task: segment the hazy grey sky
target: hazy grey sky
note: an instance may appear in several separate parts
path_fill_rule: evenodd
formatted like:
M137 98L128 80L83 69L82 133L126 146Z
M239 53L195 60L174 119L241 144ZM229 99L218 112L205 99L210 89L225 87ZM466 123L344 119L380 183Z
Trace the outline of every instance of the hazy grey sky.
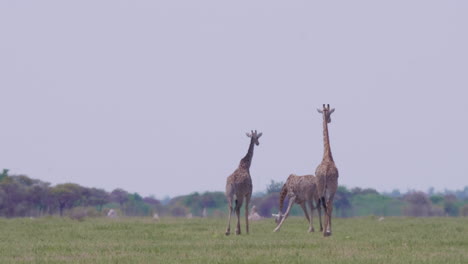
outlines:
M339 183L349 187L371 187L381 191L437 188L460 189L468 184L468 1L226 1L208 0L154 1L3 1L0 8L0 168L9 168L13 174L23 174L55 184L69 182L112 190L118 187L145 195L154 195L159 198L204 191L224 191L226 178L235 169L247 150L249 141L244 132L256 129L264 134L254 154L251 171L255 191L262 191L271 180L284 181L290 173L313 174L323 155L322 120L316 109L326 102L336 109L329 127L332 150L340 174Z

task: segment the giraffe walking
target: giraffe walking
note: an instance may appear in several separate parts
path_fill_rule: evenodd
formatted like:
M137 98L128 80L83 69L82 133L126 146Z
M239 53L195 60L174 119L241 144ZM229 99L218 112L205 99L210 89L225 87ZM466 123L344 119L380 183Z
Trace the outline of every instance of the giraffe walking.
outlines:
M248 235L249 231L248 215L249 217L249 204L252 193L252 182L249 170L252 160L254 148L254 145L260 145L258 140L262 135L262 133L257 133L257 130L247 133L247 137L251 138L251 139L248 151L244 158L242 158L238 167L227 179L226 188L226 193L229 209L228 223L225 235L230 235L230 227L231 217L235 209L235 212L237 217L236 234L241 234L240 221L240 209L243 203L245 197L245 210L246 232ZM233 202L235 203L235 207L233 207Z
M279 231L283 223L288 216L292 206L295 203L299 204L304 212L306 218L309 223L309 232L314 232L312 218L314 207L313 202L315 202L318 210L320 226L320 231L323 231L321 216L320 198L317 191L316 177L312 175L296 176L298 175L291 174L288 178L285 184L284 184L280 193L279 208L278 218L276 219L278 224L274 231L275 232ZM284 215L282 214L283 210L283 203L286 196L289 198L289 203L286 211ZM310 209L310 218L307 211L306 204L308 204Z
M323 110L317 109L319 113L323 115L323 128L324 150L323 158L316 170L317 184L317 189L323 206L325 211L324 236L330 236L332 233L331 222L333 207L333 199L338 187L338 178L339 176L337 167L335 165L331 151L328 130L328 125L331 121L331 115L335 109L330 109L330 104L323 104Z

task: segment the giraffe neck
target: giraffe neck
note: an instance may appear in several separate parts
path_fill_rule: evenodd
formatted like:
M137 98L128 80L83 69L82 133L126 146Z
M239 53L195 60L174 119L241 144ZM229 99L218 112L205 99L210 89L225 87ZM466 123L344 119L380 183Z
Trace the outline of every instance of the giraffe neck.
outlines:
M323 128L324 146L324 150L323 161L332 161L333 163L333 157L331 151L329 138L328 129L328 124L325 118L324 117L323 124Z
M252 159L254 150L254 142L253 138L252 138L250 143L248 151L244 158L242 158L239 166L244 168L249 169L251 164Z

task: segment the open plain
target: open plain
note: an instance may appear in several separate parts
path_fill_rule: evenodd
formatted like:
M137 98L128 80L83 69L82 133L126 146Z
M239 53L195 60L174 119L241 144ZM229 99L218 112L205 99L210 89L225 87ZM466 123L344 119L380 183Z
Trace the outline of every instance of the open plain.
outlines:
M307 233L307 224L304 218L290 217L279 233L272 233L275 226L273 219L267 219L251 222L250 234L224 236L225 219L185 219L163 218L157 222L147 218L122 218L118 219L88 218L83 221L78 221L67 218L46 217L34 219L25 218L9 219L0 219L0 263L468 263L468 218L389 218L379 221L378 217L343 219L335 218L332 237L324 238L320 232Z

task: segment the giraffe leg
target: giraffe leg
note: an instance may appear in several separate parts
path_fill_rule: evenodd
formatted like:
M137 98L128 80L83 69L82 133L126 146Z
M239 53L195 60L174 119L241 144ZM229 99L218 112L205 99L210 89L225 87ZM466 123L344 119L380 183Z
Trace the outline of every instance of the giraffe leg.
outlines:
M318 211L318 215L320 226L320 230L322 233L323 229L322 223L321 208L320 201L319 199L316 203L316 206ZM312 207L312 204L311 205Z
M332 234L331 223L332 213L333 207L332 200L329 200L327 206L327 219L326 228L324 234L324 236L331 236Z
M327 236L326 231L328 227L329 215L328 210L329 212L329 209L324 197L322 197L321 200L321 204L323 205L324 209L325 216L324 221L324 226L323 235L324 237Z
M295 199L295 196L294 196L290 198L289 201L288 207L284 216L281 220L281 221L278 225L274 230L274 232L276 232L280 230L281 226L284 222L288 216L291 208L294 203Z
M246 196L245 213L246 229L246 233L249 234L249 218L248 220L249 214L249 208L250 196L248 195Z
M306 202L302 204L301 205L302 209L306 215L307 221L309 221L309 232L315 232L314 227L314 225L312 223L312 215L314 212L312 205L311 207L309 202ZM310 208L310 216L308 215L307 210L306 203L307 203L309 204Z
M306 208L305 203L300 203L300 205L304 213L305 217L306 218L308 222L310 222L310 218Z
M230 228L231 218L233 211L232 202L232 198L228 198L228 204L229 210L228 214L229 212L227 227L225 234L226 235L230 235Z
M237 219L236 231L236 235L240 235L241 234L240 219L240 209L242 205L243 201L243 197L239 199L236 199L236 204L235 208Z

